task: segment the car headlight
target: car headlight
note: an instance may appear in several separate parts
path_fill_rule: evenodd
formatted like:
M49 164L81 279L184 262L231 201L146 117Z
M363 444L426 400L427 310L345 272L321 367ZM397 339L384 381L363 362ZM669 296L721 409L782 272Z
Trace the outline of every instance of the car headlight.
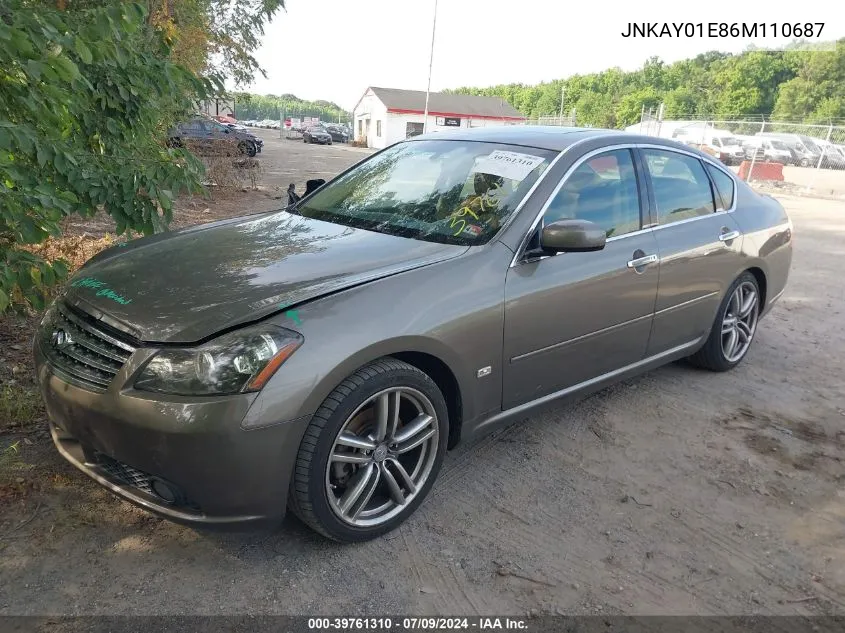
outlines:
M220 395L260 390L280 366L300 347L304 340L302 336L296 332L268 324L261 324L226 334L195 348L178 348L161 350L149 360L134 385L139 390L177 395Z

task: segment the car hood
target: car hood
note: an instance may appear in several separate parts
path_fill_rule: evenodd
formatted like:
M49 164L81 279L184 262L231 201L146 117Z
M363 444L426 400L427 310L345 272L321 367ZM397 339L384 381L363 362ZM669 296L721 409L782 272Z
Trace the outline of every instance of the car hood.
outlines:
M110 248L91 259L69 282L64 300L140 341L191 344L239 324L254 321L297 304L333 292L461 255L468 247L413 240L315 220L282 211L220 222L144 238Z

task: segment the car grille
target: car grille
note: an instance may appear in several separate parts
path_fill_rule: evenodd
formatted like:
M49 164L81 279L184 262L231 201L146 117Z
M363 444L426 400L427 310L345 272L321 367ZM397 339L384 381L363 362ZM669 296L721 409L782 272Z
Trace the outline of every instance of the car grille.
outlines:
M111 480L117 483L136 488L149 495L155 495L151 484L153 478L146 473L124 463L107 456L101 453L97 453L97 464Z
M62 303L57 303L53 320L42 329L42 348L51 365L81 385L103 392L136 348L90 323L89 318L76 313Z
M174 496L170 499L165 499L157 493L153 485L154 482L165 483L162 479L146 473L120 461L98 452L95 454L96 464L105 476L114 483L133 488L170 505L181 507L195 511L201 510L199 506L184 495L183 491L167 481L167 488Z

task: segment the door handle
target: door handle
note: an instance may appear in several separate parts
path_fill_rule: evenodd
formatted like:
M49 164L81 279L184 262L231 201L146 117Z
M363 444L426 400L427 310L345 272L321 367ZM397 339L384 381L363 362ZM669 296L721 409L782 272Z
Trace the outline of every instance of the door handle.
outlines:
M649 255L633 259L627 262L627 268L638 268L658 261L658 256L654 254Z
M730 231L720 234L719 240L723 242L727 242L735 239L741 236L741 232L735 230L734 231Z

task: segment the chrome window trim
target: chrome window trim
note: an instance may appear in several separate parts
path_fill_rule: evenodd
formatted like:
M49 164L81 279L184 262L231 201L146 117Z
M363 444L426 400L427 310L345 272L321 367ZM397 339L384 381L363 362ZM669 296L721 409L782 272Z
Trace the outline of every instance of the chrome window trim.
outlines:
M715 216L726 215L730 211L720 210L707 215L703 215L676 221L668 224L658 225L654 225L652 229L656 231L677 226L688 223L704 219L711 218Z
M707 155L670 146L648 143L618 143L593 150L585 154L572 165L561 177L560 181L544 203L519 245L508 268L515 268L523 254L528 241L553 200L573 172L585 161L601 153L618 150L651 149L679 153L695 158L720 170L730 177L734 188L733 203L730 209L716 209L713 214L686 219L663 225L655 223L644 224L640 230L609 238L607 242L621 239L630 236L638 235L648 231L656 230L722 214L730 213L736 210L737 202L737 178L733 173ZM511 218L513 219L542 180L549 173L556 162L561 157L571 148L595 137L589 137L579 141L564 149L554 160L546 171L528 193ZM555 256L560 253L553 255L543 256L531 261L532 263ZM643 214L641 208L641 219Z

